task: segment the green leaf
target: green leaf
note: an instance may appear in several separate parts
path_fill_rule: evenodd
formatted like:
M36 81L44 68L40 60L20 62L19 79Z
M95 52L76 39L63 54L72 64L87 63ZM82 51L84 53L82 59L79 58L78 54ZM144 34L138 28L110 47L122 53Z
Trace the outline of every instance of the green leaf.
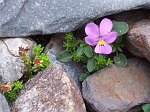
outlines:
M83 47L79 47L77 50L77 57L80 57L83 53Z
M120 43L118 44L122 43L123 37L122 36L118 36L116 40L116 43Z
M115 64L120 67L125 67L127 64L127 59L125 55L124 54L120 54L116 56L115 55L114 60Z
M123 42L120 46L123 48L124 46Z
M93 55L93 49L89 46L85 46L87 47L84 47L83 51L86 56L88 57L92 57Z
M87 63L87 69L90 73L91 72L95 69L96 64L96 60L93 58L95 57L91 58L90 58Z
M150 112L150 104L144 104L142 107L143 111L146 112Z
M117 35L120 36L126 33L127 33L127 32L129 29L128 24L124 22L121 22L113 21L113 26L112 31L115 31L119 34Z
M61 62L67 62L71 60L72 58L72 56L70 52L68 51L64 51L60 53L58 57L58 60Z
M111 47L112 45L112 51L113 53L116 52L117 49L115 45L112 44Z
M83 81L91 74L87 73L82 73L79 77L79 81Z
M123 52L121 48L121 47L116 48L119 50L117 51Z
M80 42L80 47L88 46L87 45L84 41L79 40L78 42Z

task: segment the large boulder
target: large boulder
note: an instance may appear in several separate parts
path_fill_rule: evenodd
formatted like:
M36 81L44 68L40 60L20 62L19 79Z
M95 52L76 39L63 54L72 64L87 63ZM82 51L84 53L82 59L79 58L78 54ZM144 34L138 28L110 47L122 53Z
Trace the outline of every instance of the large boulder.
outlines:
M4 83L9 82L13 82L21 78L23 74L24 66L24 65L21 60L19 56L19 47L25 47L32 48L32 47L34 43L32 40L23 38L8 38L4 39L1 39L0 42L0 82Z
M3 96L0 92L0 112L10 112L10 109L6 100L4 96L4 94Z
M85 106L80 92L78 87L76 84L63 69L62 66L55 64L53 65L52 65L48 68L42 72L38 73L36 76L26 83L25 88L21 93L20 95L14 103L12 107L12 112L86 112Z
M95 112L137 112L139 111L135 111L134 107L144 103L149 103L150 101L150 68L149 70L150 63L144 60L136 58L132 58L134 59L129 59L129 61L127 67L123 68L121 68L115 65L110 66L103 69L97 72L90 76L83 82L82 87L82 92L83 96L86 101L92 108Z
M11 36L12 37L32 35L43 34L49 34L59 32L66 32L71 31L77 28L92 19L95 19L103 16L112 14L127 10L135 9L140 8L149 8L150 4L150 0L102 0L104 1L98 0L64 0L66 1L60 0L0 0L0 36L5 37Z

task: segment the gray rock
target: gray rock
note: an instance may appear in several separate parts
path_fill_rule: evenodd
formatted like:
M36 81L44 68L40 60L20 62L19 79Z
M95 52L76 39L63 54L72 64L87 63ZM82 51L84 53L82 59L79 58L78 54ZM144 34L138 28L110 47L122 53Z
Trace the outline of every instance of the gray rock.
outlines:
M32 47L34 42L28 39L22 38L8 38L6 39L1 39L0 42L0 82L6 83L7 82L13 82L21 78L23 74L23 72L24 64L22 63L18 53L19 53L19 47L27 47L31 48Z
M87 103L92 107L95 112L135 112L135 108L132 107L134 107L144 103L150 103L150 68L149 70L150 63L148 63L148 61L136 58L134 58L128 60L128 64L126 68L121 68L115 65L110 66L103 69L95 73L87 78L82 84L82 94Z
M104 1L98 0L47 0L0 0L0 36L5 37L11 36L12 37L32 35L43 34L50 34L58 32L66 32L71 31L77 28L92 19L95 19L103 16L112 14L127 10L135 9L140 8L149 8L150 4L150 0L136 0L138 1L132 0L102 0Z
M0 112L10 112L10 109L6 100L4 96L4 94L3 96L0 92Z
M52 64L58 64L62 66L67 73L68 74L70 75L72 79L76 82L79 87L81 87L81 84L79 80L79 76L83 71L83 66L80 64L76 63L72 61L66 63L62 63L58 61L57 60L58 54L62 52L60 51L63 51L63 46L64 36L66 35L62 34L57 34L52 36L51 40L46 47L45 52L46 53L47 53L49 57L52 62Z
M85 106L79 89L75 82L71 79L63 69L61 65L53 64L55 65L50 65L47 69L41 72L40 72L33 78L25 84L25 89L23 90L22 91L20 95L14 103L12 107L12 112L86 112Z

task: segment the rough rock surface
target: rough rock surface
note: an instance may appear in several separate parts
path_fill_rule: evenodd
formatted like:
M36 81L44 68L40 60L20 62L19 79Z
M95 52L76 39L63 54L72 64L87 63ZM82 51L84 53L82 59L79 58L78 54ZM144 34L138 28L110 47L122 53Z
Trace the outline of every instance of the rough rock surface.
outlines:
M22 63L18 53L19 53L19 47L27 47L31 48L33 45L33 41L29 40L30 39L20 38L8 38L4 39L1 39L0 42L0 82L6 83L7 82L12 82L17 80L21 78L23 74L23 67L24 67L23 63Z
M31 81L28 81L26 85L24 90L22 90L21 94L17 99L12 107L12 112L86 112L85 106L80 92L76 84L67 74L60 65L54 64L56 65L52 65L48 68L42 72L38 73Z
M147 20L142 20L134 24L133 26L128 33L126 40L126 44L125 44L127 49L133 54L140 57L147 58L150 62L150 20L146 19Z
M147 58L150 62L150 15L149 10L139 10L135 11L131 11L125 12L112 16L112 18L119 21L123 21L128 23L129 24L129 28L130 28L127 34L124 39L125 41L125 46L128 50L129 51L133 54L140 57L145 58Z
M0 112L10 112L10 109L6 100L4 96L4 94L3 96L0 92Z
M79 80L79 76L82 72L83 68L82 65L71 61L67 63L62 63L58 61L57 60L58 55L62 50L63 52L63 46L64 36L66 35L62 34L56 34L52 36L51 40L47 46L45 50L45 53L47 53L49 57L52 62L52 64L58 64L62 66L67 73L67 74L71 75L71 78L76 82L79 87L81 87L81 84Z
M149 70L150 63L144 60L136 58L132 58L134 59L130 59L126 68L121 68L115 65L105 68L97 72L90 76L83 82L82 87L83 87L82 92L84 98L88 104L90 104L93 109L97 112L129 112L127 111L133 112L130 109L136 106L147 102L148 104L150 101L150 73L150 68Z
M0 0L0 36L2 37L15 36L13 37L22 36L32 35L43 34L49 34L59 32L65 32L73 30L77 28L92 19L95 19L103 16L112 14L127 10L135 9L140 8L149 8L150 4L150 0L102 0L104 1L98 0L47 0Z

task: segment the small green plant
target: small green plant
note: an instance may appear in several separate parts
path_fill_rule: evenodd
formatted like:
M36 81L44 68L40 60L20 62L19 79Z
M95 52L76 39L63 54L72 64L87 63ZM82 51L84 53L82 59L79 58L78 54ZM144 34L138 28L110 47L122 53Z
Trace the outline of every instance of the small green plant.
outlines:
M22 81L17 81L13 83L12 85L7 83L6 85L3 85L3 88L5 87L5 91L2 89L2 87L0 89L3 90L3 92L7 100L10 103L13 102L15 100L20 89L22 89L23 86L23 82ZM6 89L7 88L7 89ZM7 90L7 91L6 90Z
M29 56L28 52L30 49L28 48L24 48L20 47L19 49L19 53L20 57L23 62L25 66L24 73L25 71L25 75L29 77L30 78L31 78L40 71L45 69L46 68L50 65L50 61L47 54L42 53L44 49L45 48L40 45L35 44L33 47L33 55L31 56Z
M142 105L142 108L144 112L150 112L150 104L146 104Z
M24 68L24 74L27 74L27 76L32 77L32 64L29 54L28 56L28 52L30 49L29 48L25 48L19 47L19 53L20 57L23 62L25 67Z
M80 61L84 63L86 68L84 72L80 75L79 80L82 81L88 76L94 72L99 70L107 66L112 64L113 62L117 65L121 67L125 67L127 64L127 59L123 53L122 52L122 47L124 46L122 42L122 37L120 37L128 31L128 29L129 29L127 24L123 22L119 22L113 21L112 23L110 19L104 18L101 23L103 24L98 27L96 24L92 23L88 23L86 27L85 26L85 31L87 35L84 39L85 39L85 41L74 36L73 33L67 33L65 36L64 46L65 50L58 55L58 60L62 62L67 62L71 60L78 62ZM110 26L108 24L109 22ZM106 22L106 26L105 24ZM100 32L99 30L100 28Z
M33 67L32 68L34 73L36 73L45 69L46 68L50 65L50 61L47 54L42 53L44 49L44 47L43 47L39 44L40 45L35 44L33 48L33 54L32 59L33 57Z

